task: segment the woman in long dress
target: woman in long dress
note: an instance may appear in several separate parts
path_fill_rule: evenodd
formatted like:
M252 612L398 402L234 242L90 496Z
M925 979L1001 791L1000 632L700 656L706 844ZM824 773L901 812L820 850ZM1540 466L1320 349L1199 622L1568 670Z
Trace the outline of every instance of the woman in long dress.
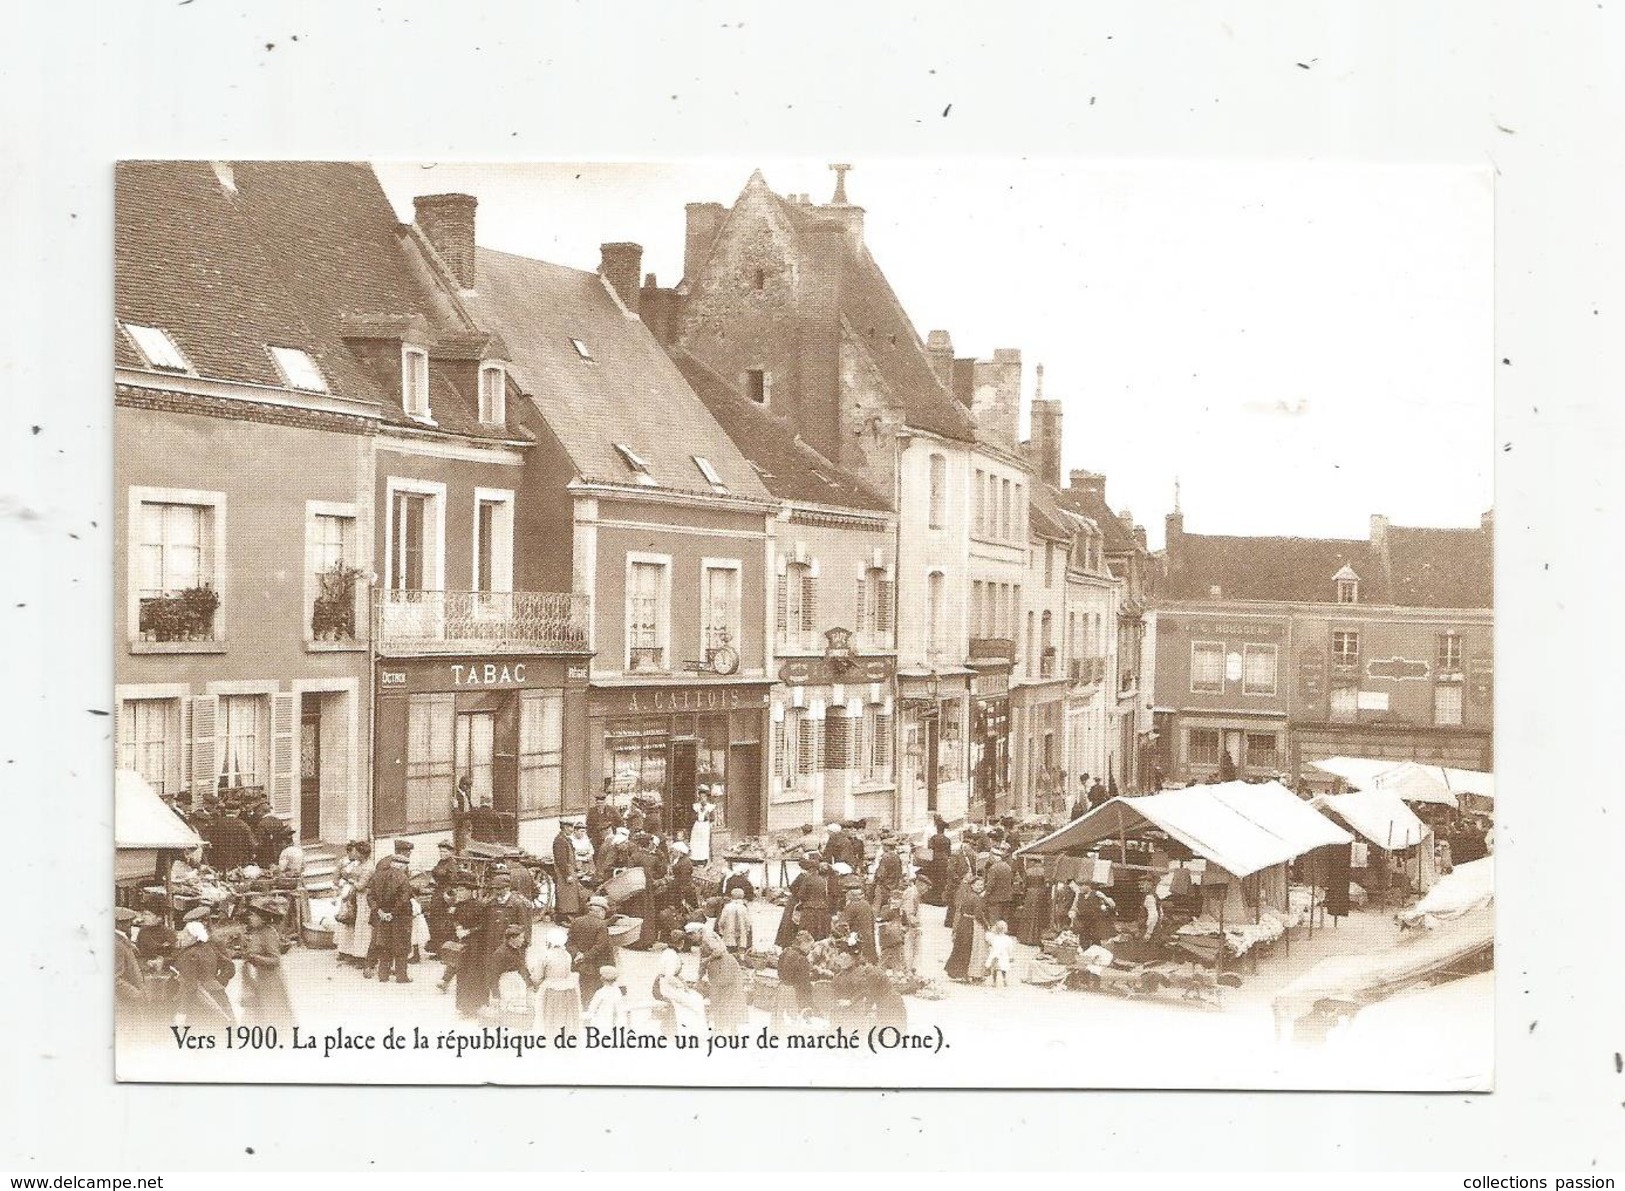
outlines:
M355 921L346 928L346 939L334 939L340 950L342 962L348 962L362 967L366 966L372 943L371 907L366 890L376 869L371 856L371 845L365 841L358 841L352 845L353 863L346 866L348 891L343 895L354 898Z
M700 787L698 799L691 805L695 816L690 832L689 846L691 859L697 864L703 865L709 861L711 856L711 838L712 822L718 805L710 798L710 787Z
M933 856L924 868L924 874L927 884L922 900L932 906L947 906L952 893L949 875L949 862L953 844L946 833L946 823L938 817L935 832L927 844Z
M706 1025L705 999L681 978L681 953L669 948L660 953L656 975L652 987L652 996L657 1003L666 1007L671 1032L682 1034L703 1034Z
M713 936L706 940L700 988L709 1002L709 1021L714 1033L735 1034L748 1026L748 1011L742 969L719 938Z
M561 1031L567 1035L579 1035L582 1027L582 1005L579 988L579 976L573 969L573 958L566 946L567 933L564 928L555 926L548 929L544 935L545 946L539 957L537 975L540 986L540 1004L539 1025L542 1032L551 1038Z
M980 978L986 955L985 933L989 926L983 894L984 886L980 879L974 879L970 890L961 897L952 937L952 948L944 969L949 978L963 982Z
M224 987L233 978L235 965L227 959L212 940L202 921L189 921L177 937L178 950L173 961L179 980L179 1009L188 1024L198 1027L230 1027L238 1023Z
M246 1024L275 1027L282 1031L290 1031L294 1023L288 990L282 969L283 939L277 925L284 914L280 907L268 902L251 902L249 906L250 925L244 940L244 1018Z

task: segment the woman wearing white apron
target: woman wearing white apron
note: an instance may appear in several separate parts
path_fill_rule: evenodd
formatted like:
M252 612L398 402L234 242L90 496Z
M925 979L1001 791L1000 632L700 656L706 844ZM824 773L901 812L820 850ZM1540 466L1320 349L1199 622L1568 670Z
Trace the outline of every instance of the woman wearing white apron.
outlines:
M710 860L710 855L712 820L718 806L710 799L710 786L701 786L699 792L698 800L692 804L695 817L691 830L689 843L691 860L702 865Z
M348 871L345 879L353 891L354 907L354 922L348 926L347 938L336 938L342 962L349 962L362 967L367 965L372 942L371 907L366 891L375 869L371 856L371 845L365 841L357 841L352 847L353 863L347 867Z

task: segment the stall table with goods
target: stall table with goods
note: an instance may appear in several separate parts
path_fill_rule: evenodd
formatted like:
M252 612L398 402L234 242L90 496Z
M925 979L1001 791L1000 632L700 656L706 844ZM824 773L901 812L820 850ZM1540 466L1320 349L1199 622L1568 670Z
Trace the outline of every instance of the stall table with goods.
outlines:
M1068 930L1046 944L1049 961L1036 964L1033 980L1134 996L1169 992L1189 1001L1217 1004L1222 987L1239 983L1233 962L1245 956L1254 967L1259 953L1308 920L1324 893L1314 885L1293 885L1290 862L1319 851L1350 844L1353 837L1278 783L1229 782L1112 800L1019 851L1021 855L1045 857L1046 878L1058 883L1078 881L1112 899L1115 935L1088 947ZM1154 927L1147 933L1150 914L1144 907L1149 897L1157 909Z

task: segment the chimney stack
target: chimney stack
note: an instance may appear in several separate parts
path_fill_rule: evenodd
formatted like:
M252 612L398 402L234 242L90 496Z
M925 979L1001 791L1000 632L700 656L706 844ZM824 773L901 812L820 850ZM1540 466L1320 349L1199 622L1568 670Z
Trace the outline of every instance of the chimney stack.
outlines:
M1183 513L1177 510L1168 514L1165 519L1165 550L1171 569L1175 564L1182 544L1183 532Z
M463 290L474 289L476 280L475 225L476 198L471 195L450 193L414 197L414 221Z
M1103 474L1095 473L1081 469L1074 469L1069 472L1068 485L1070 489L1085 493L1091 493L1104 500L1106 478Z
M1389 522L1385 515L1373 514L1370 518L1370 539L1372 546L1379 550L1386 548L1386 539Z
M685 206L687 218L684 259L684 281L691 281L696 277L704 264L727 212L722 204L714 202L701 203L690 203Z
M1011 450L1018 450L1021 367L1021 352L1017 349L1000 348L995 350L991 361L975 361L973 411L980 429L987 438Z
M932 368L942 386L951 391L953 387L953 349L951 337L947 330L930 330L927 337L926 352Z
M1062 429L1062 402L1035 396L1031 408L1031 436L1033 464L1041 482L1053 488L1059 488L1061 483Z
M640 291L639 287L643 250L641 245L628 242L601 243L601 261L598 272L612 287L625 307L636 316L640 310Z

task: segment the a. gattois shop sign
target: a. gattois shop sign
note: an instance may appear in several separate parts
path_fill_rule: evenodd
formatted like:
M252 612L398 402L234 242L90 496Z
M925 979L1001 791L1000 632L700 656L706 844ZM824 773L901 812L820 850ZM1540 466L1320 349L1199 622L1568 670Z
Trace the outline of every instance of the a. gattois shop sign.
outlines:
M769 701L768 687L763 685L717 684L690 686L611 688L594 689L590 695L593 714L630 714L712 712L766 708Z

